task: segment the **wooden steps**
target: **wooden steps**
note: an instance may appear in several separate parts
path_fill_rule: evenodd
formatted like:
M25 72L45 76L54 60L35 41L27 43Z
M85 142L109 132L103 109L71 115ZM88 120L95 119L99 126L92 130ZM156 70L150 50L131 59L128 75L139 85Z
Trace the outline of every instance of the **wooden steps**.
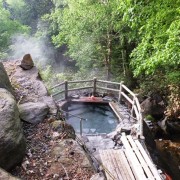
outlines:
M160 175L156 167L141 144L138 139L134 140L130 135L126 136L123 132L121 139L122 143L123 143L124 149L115 150L113 149L104 150L100 150L100 155L102 162L103 166L105 167L105 171L107 178L107 180L134 180L132 179L139 180L161 180L161 179Z
M107 150L99 150L100 156L102 161L103 167L105 170L106 175L107 179L108 180L135 180L135 178L131 170L125 155L123 151L124 150L118 149L120 150L109 149Z

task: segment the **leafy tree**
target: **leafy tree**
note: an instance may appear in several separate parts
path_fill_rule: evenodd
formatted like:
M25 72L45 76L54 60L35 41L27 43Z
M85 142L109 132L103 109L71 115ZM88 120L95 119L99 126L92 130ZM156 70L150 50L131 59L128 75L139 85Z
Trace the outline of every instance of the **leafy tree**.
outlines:
M172 71L176 72L176 76L180 76L180 73L178 73L180 66L180 42L179 38L180 32L180 1L170 0L164 0L163 2L159 0L153 0L151 1L145 1L145 3L140 2L138 5L133 6L132 12L128 15L131 23L131 27L135 26L136 31L138 27L138 33L140 37L139 39L140 41L135 49L131 55L132 57L132 65L134 69L135 76L144 74L147 75L160 72L161 71L165 75L172 77ZM139 21L140 23L133 25ZM143 17L141 21L140 17ZM142 11L139 10L142 9Z
M4 8L3 5L4 5L2 0L0 0L0 58L4 58L6 56L9 49L10 48L8 48L11 43L11 38L14 34L19 33L23 33L28 31L28 28L26 26L22 26L19 22L11 19L11 15L9 11Z
M77 62L77 66L82 70L92 68L106 68L106 76L108 80L113 72L122 72L122 68L125 74L129 68L128 60L131 47L131 42L129 41L128 34L129 29L126 24L122 21L123 13L121 7L120 0L93 1L85 0L68 0L66 1L54 1L56 7L54 12L50 15L45 17L52 21L52 27L55 33L52 38L57 47L58 47L64 44L68 45L68 55ZM113 68L117 65L118 63L118 68Z

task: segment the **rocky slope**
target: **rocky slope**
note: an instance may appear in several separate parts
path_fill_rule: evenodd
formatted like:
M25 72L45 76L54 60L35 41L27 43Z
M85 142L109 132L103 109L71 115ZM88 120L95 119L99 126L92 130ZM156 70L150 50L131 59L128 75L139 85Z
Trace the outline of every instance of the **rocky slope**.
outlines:
M10 61L0 64L4 72L3 64L7 72L6 77L2 76L3 80L0 79L0 88L2 88L2 96L0 96L1 111L5 105L8 107L8 114L12 111L10 107L13 107L15 114L11 113L13 117L11 119L12 125L8 126L7 128L11 133L13 128L17 134L17 131L21 135L10 133L17 140L7 140L11 143L16 141L18 142L22 141L20 137L24 137L22 131L24 131L27 147L23 146L24 150L22 155L20 155L20 149L16 152L13 151L12 147L7 146L12 151L10 160L18 158L19 156L23 159L22 164L20 160L16 160L16 162L5 169L12 169L11 172L16 176L22 179L62 179L89 179L94 173L92 166L84 151L75 140L75 133L72 127L61 121L55 118L57 111L56 105L53 100L48 94L47 90L42 81L37 68L35 67L30 55L24 57L23 61ZM5 161L9 158L4 156L5 154L10 155L2 150L3 143L0 143L0 162L3 156ZM9 102L3 104L5 95L3 94L8 94ZM0 132L3 130L6 124L1 117L0 122L4 124L0 128ZM3 112L3 118L7 119L10 116L4 117L7 113ZM20 127L23 121L23 129ZM4 135L9 134L5 130ZM6 78L8 73L9 79ZM5 179L12 179L10 177ZM3 81L6 79L5 84ZM7 83L9 86L7 89ZM21 118L22 122L19 122ZM18 163L20 164L15 167ZM0 173L1 175L5 173Z

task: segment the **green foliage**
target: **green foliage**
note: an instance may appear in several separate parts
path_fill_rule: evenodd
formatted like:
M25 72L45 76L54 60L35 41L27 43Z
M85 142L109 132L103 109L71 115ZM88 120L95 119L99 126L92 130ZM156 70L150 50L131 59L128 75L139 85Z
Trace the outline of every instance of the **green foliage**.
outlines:
M111 65L112 61L118 64L120 60L122 64L127 64L129 52L127 50L122 58L123 48L128 49L128 45L131 40L128 39L128 27L122 20L123 12L123 8L121 11L121 5L120 0L103 1L75 0L68 0L66 1L55 1L55 11L48 16L45 16L45 19L47 19L52 23L51 27L55 35L52 38L54 44L58 47L64 44L68 45L68 50L67 55L69 55L72 59L76 60L77 64L81 71L97 67L103 69L104 67L107 71L107 78L109 78L110 73L114 72ZM120 68L118 71L121 72Z
M5 9L4 9L2 1L0 1L0 58L6 58L4 57L8 55L7 54L9 49L9 45L11 44L11 37L15 34L20 33L24 33L28 32L29 28L20 24L19 22L11 19L11 15L9 11Z
M167 74L178 67L180 67L180 42L179 38L180 32L180 1L170 0L161 1L159 0L153 0L140 5L140 7L136 6L133 8L134 16L131 15L131 26L133 26L133 22L137 22L137 18L139 17L138 9L142 9L140 16L144 17L136 27L140 28L138 31L140 38L140 42L131 55L132 57L132 61L131 63L134 69L135 76L141 75L143 72L147 75L155 73L158 71L164 71L164 74Z

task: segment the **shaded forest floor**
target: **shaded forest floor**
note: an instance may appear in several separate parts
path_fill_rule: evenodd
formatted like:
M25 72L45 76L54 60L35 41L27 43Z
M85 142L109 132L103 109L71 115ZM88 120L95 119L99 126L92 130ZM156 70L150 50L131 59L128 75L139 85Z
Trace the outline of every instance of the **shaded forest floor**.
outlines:
M63 158L67 158L71 162L69 166L65 166L59 162L58 157L52 156L51 153L52 149L54 148L56 144L63 139L63 135L57 138L53 138L53 131L50 127L50 122L47 120L37 125L33 125L25 123L23 125L24 132L27 144L26 155L23 161L22 165L16 167L11 173L16 176L24 180L33 180L37 179L38 180L60 179L67 180L65 179L89 180L94 173L87 168L81 168L81 164L83 160L81 154L77 153L72 149L71 144L68 144L65 148L66 152ZM58 163L57 169L54 165L54 163Z

